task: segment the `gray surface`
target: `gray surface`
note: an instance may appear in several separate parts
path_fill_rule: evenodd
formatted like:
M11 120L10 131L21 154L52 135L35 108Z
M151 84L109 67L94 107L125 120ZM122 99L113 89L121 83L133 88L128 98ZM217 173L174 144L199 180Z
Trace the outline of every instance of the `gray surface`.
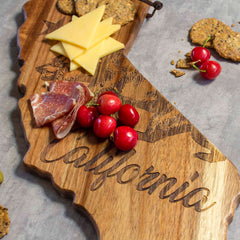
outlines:
M206 84L202 82L195 72L189 70L186 75L180 78L176 78L169 73L172 67L169 62L173 59L178 59L191 49L191 45L188 40L188 32L192 24L201 18L214 17L230 25L237 24L233 29L240 32L240 15L240 0L204 0L200 1L192 0L177 0L175 1L163 1L165 7L153 17L154 18L144 24L134 45L129 55L129 59L144 76L171 102L215 145L227 156L240 171L240 146L239 142L240 136L240 82L239 78L240 68L238 64L218 58L216 54L212 57L220 61L222 66L222 73L216 80ZM0 187L0 205L8 207L11 221L10 233L3 239L10 240L36 240L41 239L52 240L59 239L63 240L96 239L94 231L89 221L72 207L72 201L59 196L48 181L42 179L25 171L22 162L23 157L27 149L27 144L24 138L24 133L20 123L20 115L18 110L17 101L21 97L17 90L16 83L19 73L17 58L18 53L16 33L19 26L23 21L22 7L26 0L11 0L5 1L1 0L0 17L1 26L0 31L0 54L1 58L0 71L0 107L1 111L0 120L1 124L0 133L0 169L4 172L5 180ZM240 208L237 208L233 222L229 225L228 240L240 240Z

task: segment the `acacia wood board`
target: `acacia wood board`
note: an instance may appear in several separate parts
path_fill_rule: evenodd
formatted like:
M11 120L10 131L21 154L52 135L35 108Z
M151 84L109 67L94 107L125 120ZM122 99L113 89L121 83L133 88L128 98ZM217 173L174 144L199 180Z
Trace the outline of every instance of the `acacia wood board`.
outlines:
M19 59L24 62L18 82L19 89L24 92L24 97L19 100L19 106L29 148L24 158L24 163L28 169L36 171L40 175L48 177L63 196L68 195L73 197L74 206L84 212L92 220L100 240L122 239L120 240L151 239L171 240L180 239L189 240L206 239L226 239L227 229L240 198L240 176L235 166L206 138L172 105L145 79L126 57L127 53L130 49L149 9L147 4L135 0L138 10L134 21L124 26L113 37L125 44L125 49L105 57L100 61L95 76L90 76L81 70L69 72L69 62L65 57L54 54L49 50L52 43L45 40L45 35L70 21L70 17L62 14L56 9L56 1L42 0L43 1L32 0L23 5L26 17L25 22L19 30L18 37L20 49ZM36 128L28 98L33 94L46 91L43 83L57 80L63 80L83 82L94 92L102 85L101 91L117 89L125 103L130 103L136 107L140 114L140 121L136 127L139 137L138 143L134 149L128 152L122 152L116 149L110 140L101 140L94 136L91 130L78 129L73 131L61 140L56 140L50 127Z

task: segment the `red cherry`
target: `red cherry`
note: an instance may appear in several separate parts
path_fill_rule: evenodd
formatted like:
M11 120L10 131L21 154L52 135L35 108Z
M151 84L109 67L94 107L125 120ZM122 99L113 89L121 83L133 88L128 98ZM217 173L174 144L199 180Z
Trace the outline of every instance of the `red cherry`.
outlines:
M210 80L215 78L220 74L221 70L221 66L218 62L214 61L207 61L203 63L200 67L200 74L206 79Z
M125 105L122 105L118 113L119 118L120 122L128 126L134 127L138 122L139 120L139 113L137 111L132 105L128 104L123 104Z
M104 115L108 115L112 114L116 112L120 109L121 105L121 101L117 96L110 94L105 94L101 96L100 96L97 101L98 106L98 110Z
M99 95L99 97L104 95L107 94L118 96L117 95L115 92L111 91L106 91L102 93Z
M84 105L82 105L79 109L77 115L77 122L83 127L88 128L92 126L94 121L97 117L98 116L98 112L96 108L92 106L88 107Z
M117 125L116 119L112 117L107 115L100 115L94 122L93 127L93 131L95 135L101 138L107 138L115 129Z
M119 149L123 151L128 151L135 147L135 146L137 143L138 139L138 135L136 131L132 128L128 126L119 126L121 127L117 127L114 132L114 140L115 146Z
M193 62L196 62L196 65L200 66L202 63L209 60L211 56L211 54L209 50L207 48L198 46L199 47L195 47L191 52L191 58Z

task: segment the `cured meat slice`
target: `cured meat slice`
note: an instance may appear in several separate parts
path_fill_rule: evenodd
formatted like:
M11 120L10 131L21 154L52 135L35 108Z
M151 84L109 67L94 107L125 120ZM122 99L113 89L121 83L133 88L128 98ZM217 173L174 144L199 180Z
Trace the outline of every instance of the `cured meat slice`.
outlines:
M49 87L49 91L52 92L56 93L63 94L70 96L75 99L77 99L79 94L79 91L75 89L82 84L81 83L75 82L73 82L61 80L62 81L59 81L51 82Z
M66 94L70 96L76 100L76 103L73 109L66 115L52 122L52 125L55 136L59 139L64 138L70 131L75 122L77 115L77 113L81 105L83 105L90 101L92 97L93 96L91 92L84 84L75 82L61 81L56 81L50 85L50 91L53 92L62 93Z
M35 120L37 126L40 127L60 117L61 117L70 111L74 106L76 102L76 100L64 94L62 94L51 92L46 92L48 93L34 94L30 97L30 102L32 107L33 113Z

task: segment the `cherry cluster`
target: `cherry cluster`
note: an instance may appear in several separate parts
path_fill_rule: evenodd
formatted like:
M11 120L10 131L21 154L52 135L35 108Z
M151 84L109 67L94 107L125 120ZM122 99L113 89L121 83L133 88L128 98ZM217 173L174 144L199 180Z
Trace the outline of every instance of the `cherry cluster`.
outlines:
M191 52L191 60L194 62L193 67L195 67L205 79L210 80L215 78L220 74L221 70L221 66L218 62L214 61L210 61L211 54L209 50L206 47L205 49L206 42L210 39L207 39L207 40L203 46L199 46L194 48Z
M77 121L81 127L88 128L92 127L95 135L100 138L107 138L113 134L113 139L115 146L119 149L123 151L128 151L132 149L137 144L138 138L138 133L132 128L137 124L139 120L139 114L133 106L129 104L122 104L122 102L115 92L109 91L105 91L98 96L97 102L96 106L90 105L82 105L79 109L77 116ZM119 123L118 125L116 118L111 115L115 114L115 116L117 112Z

